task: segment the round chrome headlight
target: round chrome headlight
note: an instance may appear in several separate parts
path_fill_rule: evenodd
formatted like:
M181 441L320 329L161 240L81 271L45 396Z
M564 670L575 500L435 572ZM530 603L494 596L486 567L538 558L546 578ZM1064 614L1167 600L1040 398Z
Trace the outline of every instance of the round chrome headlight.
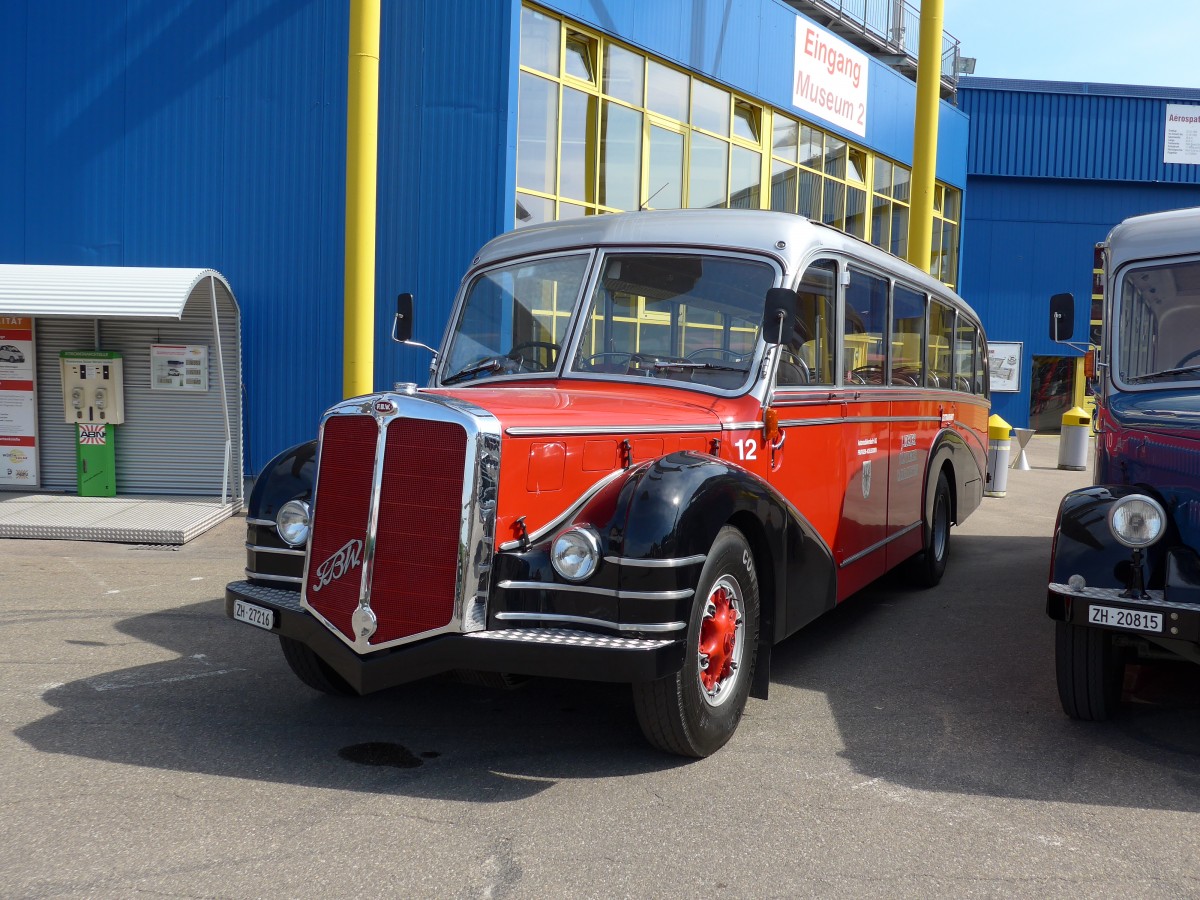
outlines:
M302 545L307 542L311 528L311 511L307 502L299 499L294 499L284 504L279 510L276 520L276 529L281 538L288 544L293 547Z
M1131 548L1138 549L1150 546L1161 538L1165 530L1166 516L1162 507L1157 501L1145 495L1135 494L1121 498L1113 505L1108 514L1108 523L1113 536L1122 544Z
M593 529L586 527L574 527L560 534L553 542L551 553L551 562L558 574L571 581L581 581L591 576L596 570L600 557L600 546L599 537Z

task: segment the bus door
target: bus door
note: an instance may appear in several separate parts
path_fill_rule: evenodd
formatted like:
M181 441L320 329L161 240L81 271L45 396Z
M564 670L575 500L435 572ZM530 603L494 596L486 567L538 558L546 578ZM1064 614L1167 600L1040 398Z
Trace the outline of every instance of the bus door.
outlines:
M890 474L887 536L890 540L887 552L887 561L889 568L920 551L923 541L922 522L925 480L929 450L941 424L926 408L933 404L923 398L925 391L925 344L926 298L923 293L901 283L893 285L891 316L891 384L895 392L891 410Z
M845 297L843 320L843 383L848 402L846 418L843 426L844 494L834 553L839 568L838 591L839 601L878 577L886 570L886 543L888 535L888 505L891 435L891 393L886 384L889 372L888 309L888 280L851 266Z

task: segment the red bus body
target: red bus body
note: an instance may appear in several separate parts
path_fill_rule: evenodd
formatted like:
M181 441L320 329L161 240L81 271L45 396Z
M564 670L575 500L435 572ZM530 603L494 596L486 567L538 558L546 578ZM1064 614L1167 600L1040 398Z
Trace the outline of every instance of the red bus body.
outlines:
M901 562L912 561L919 580L936 584L946 563L950 523L962 521L981 502L986 452L986 348L977 317L952 292L917 270L860 241L794 215L724 210L626 214L532 228L498 238L483 249L467 275L429 387L409 386L340 403L325 415L319 441L285 451L261 475L250 500L247 580L228 586L229 615L280 635L289 664L313 688L361 693L452 669L629 681L648 739L667 750L702 757L731 736L747 696L767 693L770 647Z

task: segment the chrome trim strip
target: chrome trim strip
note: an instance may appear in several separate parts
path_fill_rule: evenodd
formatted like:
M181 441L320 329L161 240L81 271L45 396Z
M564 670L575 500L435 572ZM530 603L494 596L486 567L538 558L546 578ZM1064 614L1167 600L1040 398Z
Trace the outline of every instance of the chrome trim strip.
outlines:
M246 517L246 523L249 525L255 525L273 527L277 524L274 520L261 519L259 518Z
M569 436L602 435L618 436L628 434L657 434L661 433L680 434L703 433L714 431L718 429L717 423L709 424L687 425L583 426L544 427L540 426L514 426L505 429L505 434L512 437L541 437L561 435Z
M248 569L243 569L246 575L251 578L297 584L303 584L304 579L299 577L267 574L255 572Z
M694 595L694 589L685 589L666 591L630 591L548 582L534 582L503 580L498 583L499 589L554 591L568 591L600 595L621 599L656 600L672 600L685 599Z
M1053 582L1048 585L1049 590L1060 595L1088 600L1121 603L1133 606L1151 606L1172 609L1196 611L1198 607L1194 604L1166 600L1164 589L1147 589L1144 597L1134 598L1124 596L1128 589L1086 586L1078 590L1072 588L1067 584Z
M878 542L846 559L839 564L839 568L843 568L855 562L915 529L923 525L923 521L917 521L904 528L900 531Z
M788 419L779 421L779 427L799 427L817 425L869 423L898 422L941 422L940 416L886 416L868 417L846 416L815 419Z
M595 483L581 494L578 499L560 514L533 532L528 534L529 543L537 542L556 529L567 519L573 516L575 512L592 499L595 495L612 481L625 474L647 463L642 463L632 469L619 468L598 479ZM500 545L499 550L505 552L519 549L522 545L522 540L511 540Z
M247 550L251 550L256 552L273 553L292 556L304 556L306 552L304 549L278 548L261 545L253 544L246 542L244 546Z
M646 568L673 568L702 563L708 558L704 553L680 558L658 559L641 559L612 556L603 557L606 562L617 565Z
M559 614L528 612L498 612L495 619L505 621L541 621L596 626L618 631L636 631L654 633L664 633L684 630L687 626L687 622L649 623L642 624L630 623L620 623L588 617Z
M765 426L761 420L746 422L738 422L722 423L721 428L724 431L731 431L761 429Z

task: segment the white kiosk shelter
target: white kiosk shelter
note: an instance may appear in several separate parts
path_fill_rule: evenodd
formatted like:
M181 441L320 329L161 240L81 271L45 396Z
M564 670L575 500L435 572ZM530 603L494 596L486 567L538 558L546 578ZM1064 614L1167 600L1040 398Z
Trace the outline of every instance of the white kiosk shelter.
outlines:
M240 313L226 278L213 269L70 266L0 265L0 538L70 539L170 545L182 544L242 509L243 493ZM109 425L115 440L116 496L80 496L76 449L104 432L71 419L101 418L123 400L123 423ZM84 401L85 414L79 411L82 394L64 384L75 385L82 351L121 361L111 369L121 377Z

